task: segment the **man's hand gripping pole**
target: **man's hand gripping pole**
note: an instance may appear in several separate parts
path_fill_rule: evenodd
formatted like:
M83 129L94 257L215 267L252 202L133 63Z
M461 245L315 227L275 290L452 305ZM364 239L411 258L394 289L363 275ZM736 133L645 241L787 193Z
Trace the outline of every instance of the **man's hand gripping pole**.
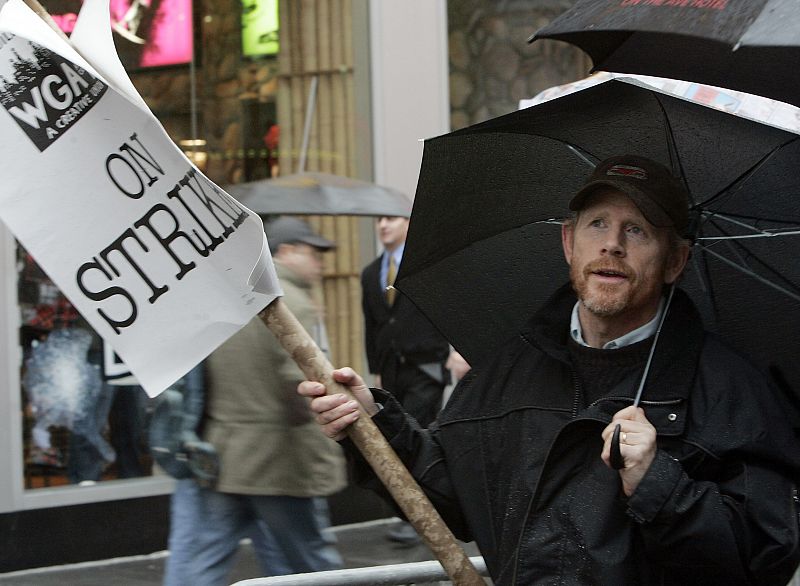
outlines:
M438 559L454 584L461 586L484 586L485 582L456 541L454 536L394 451L369 417L365 414L348 427L349 437L358 448L409 520ZM333 367L301 324L279 297L258 315L298 365L308 379L323 383L328 394L344 394L355 401L355 396L343 385L335 381L332 376Z

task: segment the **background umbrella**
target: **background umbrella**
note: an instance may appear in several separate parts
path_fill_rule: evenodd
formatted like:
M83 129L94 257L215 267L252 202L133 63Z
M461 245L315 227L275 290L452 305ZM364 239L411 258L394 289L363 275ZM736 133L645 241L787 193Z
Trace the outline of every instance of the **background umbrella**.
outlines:
M533 35L532 39L554 39L568 42L581 48L591 56L595 70L635 73L700 82L769 97L800 106L800 77L796 74L800 59L800 13L796 0L726 0L722 2L686 3L682 6L650 3L627 3L620 0L579 0L572 8Z
M560 243L560 220L567 211L567 203L598 161L615 154L636 153L664 163L683 178L692 197L697 237L692 260L682 284L699 305L708 326L763 364L777 364L794 387L800 389L800 372L792 343L800 316L800 265L796 254L800 223L800 178L796 171L800 162L800 136L616 79L548 102L426 141L404 259L396 286L410 297L473 366L516 332L555 289L569 279Z
M227 186L226 191L251 210L261 215L286 214L392 216L409 217L411 210L411 200L400 191L367 182L331 174L307 172L246 183Z

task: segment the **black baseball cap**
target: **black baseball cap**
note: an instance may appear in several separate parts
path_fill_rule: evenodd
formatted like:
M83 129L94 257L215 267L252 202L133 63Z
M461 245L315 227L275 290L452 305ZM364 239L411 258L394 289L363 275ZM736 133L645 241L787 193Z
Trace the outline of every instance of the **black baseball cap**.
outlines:
M610 188L620 191L630 198L649 222L655 226L664 227L674 226L681 235L687 227L689 201L688 192L680 179L674 175L663 165L645 157L633 155L612 156L598 164L586 183L569 202L569 209L576 211L584 207L588 198L602 188Z
M304 243L321 250L325 251L335 248L335 243L314 232L308 223L300 219L287 216L276 218L265 226L265 230L271 253L275 252L281 244L287 244Z

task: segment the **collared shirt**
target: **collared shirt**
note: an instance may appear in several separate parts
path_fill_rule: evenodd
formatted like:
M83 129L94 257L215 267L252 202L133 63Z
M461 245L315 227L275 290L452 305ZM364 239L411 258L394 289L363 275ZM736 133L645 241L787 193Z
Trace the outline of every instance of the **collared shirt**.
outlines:
M387 284L387 279L389 263L390 253L386 250L382 256L380 274L380 282L381 290L385 291ZM404 242L398 246L391 254L394 257L396 268L399 271L400 266L404 250L405 244Z
M602 349L617 349L646 339L655 334L659 322L664 310L665 300L666 299L662 298L655 316L647 323L603 345ZM574 341L583 346L589 346L585 341L582 335L582 330L579 318L579 306L581 302L578 301L573 308L570 327L570 333Z

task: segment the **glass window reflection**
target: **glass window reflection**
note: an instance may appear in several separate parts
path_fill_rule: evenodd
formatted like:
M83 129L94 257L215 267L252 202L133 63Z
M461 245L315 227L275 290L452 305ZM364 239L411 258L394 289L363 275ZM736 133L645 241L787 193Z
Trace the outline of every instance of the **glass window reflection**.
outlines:
M17 256L19 305L21 313L20 341L23 357L21 378L22 382L24 469L26 489L69 484L90 484L103 480L133 478L152 475L153 468L147 444L148 399L144 391L98 336L24 249L20 245Z

